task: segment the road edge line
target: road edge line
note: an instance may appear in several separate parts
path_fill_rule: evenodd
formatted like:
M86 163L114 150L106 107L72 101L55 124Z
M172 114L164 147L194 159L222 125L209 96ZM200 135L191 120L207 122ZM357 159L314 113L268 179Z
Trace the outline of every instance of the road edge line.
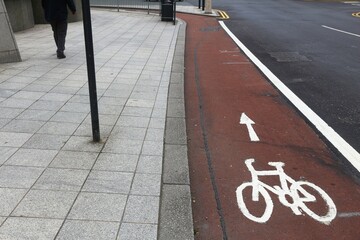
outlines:
M295 94L260 61L234 34L229 30L223 21L219 21L219 23L226 32L232 39L237 45L246 55L262 72L273 84L303 115L307 118L326 139L345 157L358 172L360 172L360 154L349 144L333 129L323 120Z

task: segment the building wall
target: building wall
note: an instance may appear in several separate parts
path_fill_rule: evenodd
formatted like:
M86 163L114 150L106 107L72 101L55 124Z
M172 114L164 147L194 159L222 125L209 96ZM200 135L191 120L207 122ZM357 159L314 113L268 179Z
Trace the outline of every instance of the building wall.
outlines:
M4 2L4 0L0 0L0 54L0 63L15 62L21 61L21 59L19 51L13 33L12 29L6 9Z
M21 31L30 28L34 27L34 22L33 11L32 7L31 0L4 0L4 1L10 21L12 28L14 32Z

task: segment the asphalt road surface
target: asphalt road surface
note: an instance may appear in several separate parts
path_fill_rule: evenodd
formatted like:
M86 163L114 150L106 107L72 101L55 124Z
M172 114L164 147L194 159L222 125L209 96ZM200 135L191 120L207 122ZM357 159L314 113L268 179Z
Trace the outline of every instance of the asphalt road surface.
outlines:
M360 11L360 4L312 2L289 0L213 0L213 8L225 11L231 17L225 23L241 42L242 42L284 83L356 150L360 153L360 37L359 18L351 15ZM193 4L198 4L195 0Z
M268 81L230 38L215 18L178 13L178 17L187 22L185 65L185 91L186 119L191 190L195 236L195 240L244 239L250 240L269 239L343 239L358 240L360 219L360 186L342 166L342 162L324 143L302 117ZM250 117L254 122L245 117Z

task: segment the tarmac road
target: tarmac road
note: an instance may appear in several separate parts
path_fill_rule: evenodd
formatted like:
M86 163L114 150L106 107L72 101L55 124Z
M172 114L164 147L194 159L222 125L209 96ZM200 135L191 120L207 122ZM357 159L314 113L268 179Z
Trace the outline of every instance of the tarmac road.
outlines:
M353 147L360 153L360 83L359 79L360 71L360 41L359 17L353 17L351 13L360 12L360 4L347 4L340 2L334 3L287 0L259 0L255 1L249 0L234 1L230 0L219 1L213 0L213 7L226 11L230 18L226 23L230 30L284 83L327 123L333 128Z
M239 49L214 18L181 14L177 16L187 22L185 64L185 82L186 120L188 140L190 176L193 206L194 225L197 239L216 240L225 239L358 239L360 232L360 186L342 167L340 161L304 120L273 87ZM256 124L239 124L244 112ZM259 189L260 194L259 201L253 200L251 189ZM286 164L276 170L274 166L269 166L269 162L280 162ZM316 203L309 195L305 197L306 191L316 198ZM254 159L252 163L248 161L249 167L245 164L247 159ZM255 173L266 176L259 176L258 181ZM254 133L259 139L255 140ZM255 170L251 170L251 163ZM255 172L269 170L265 172Z

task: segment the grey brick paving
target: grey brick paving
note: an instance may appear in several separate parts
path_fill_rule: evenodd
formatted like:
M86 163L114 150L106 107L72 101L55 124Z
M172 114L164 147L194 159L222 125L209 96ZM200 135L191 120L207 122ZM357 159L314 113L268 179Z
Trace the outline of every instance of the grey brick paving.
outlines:
M100 143L93 143L92 138L83 32L81 22L69 24L67 39L66 59L56 59L54 43L50 25L37 25L32 29L15 34L24 62L0 65L0 203L0 239L97 239L116 240L157 239L161 189L163 149L167 107L167 97L171 74L171 69L180 22L175 26L171 23L161 22L159 16L155 14L120 12L105 9L92 11L95 62L97 74L97 88L101 139ZM182 102L174 101L174 117L181 116ZM183 88L179 84L170 90L180 96Z

